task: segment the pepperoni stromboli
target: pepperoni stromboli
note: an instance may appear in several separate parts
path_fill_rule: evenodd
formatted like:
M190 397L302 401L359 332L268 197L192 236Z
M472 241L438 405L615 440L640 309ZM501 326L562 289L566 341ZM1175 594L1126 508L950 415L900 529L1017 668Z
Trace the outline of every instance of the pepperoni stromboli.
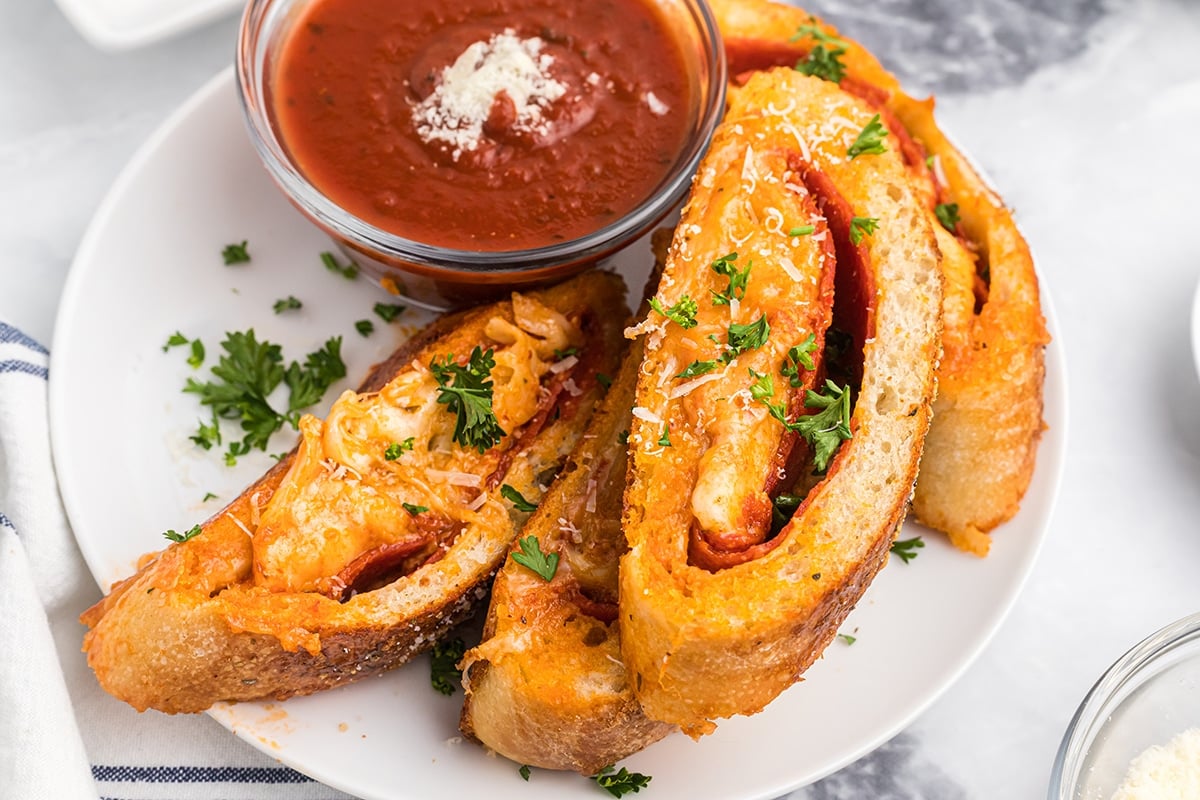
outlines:
M730 108L702 165L673 243L657 297L658 309L634 330L647 338L634 411L625 528L629 549L619 568L622 653L647 716L677 725L694 737L712 731L715 718L757 712L800 676L828 642L884 561L912 488L929 419L939 345L942 282L933 230L897 152L871 144L874 111L835 86L788 69L759 73L731 92ZM747 274L733 281L721 259L732 251Z
M991 545L988 531L1013 516L1032 476L1042 421L1045 344L1049 341L1041 311L1038 285L1030 251L1006 207L935 123L932 98L920 102L903 92L896 78L862 47L798 8L757 0L711 0L723 36L731 74L740 82L759 70L785 65L834 81L869 104L876 111L902 155L934 223L946 281L942 359L934 418L914 498L914 513L923 522L948 533L954 545L983 556Z
M83 645L103 688L139 709L194 713L222 700L279 699L332 687L396 666L435 643L441 634L473 612L526 517L504 497L507 485L535 503L571 451L603 390L595 375L613 372L621 346L622 281L611 274L593 273L544 291L513 295L511 300L445 317L377 368L358 393L348 392L336 401L326 420L303 418L300 444L284 460L204 525L200 534L159 553L81 618L90 628Z

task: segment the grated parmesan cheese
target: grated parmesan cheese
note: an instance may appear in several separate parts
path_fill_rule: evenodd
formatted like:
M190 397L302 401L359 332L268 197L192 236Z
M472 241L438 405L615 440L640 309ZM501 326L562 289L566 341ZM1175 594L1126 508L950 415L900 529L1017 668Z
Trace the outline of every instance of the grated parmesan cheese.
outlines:
M439 86L414 108L413 117L417 133L425 143L439 142L448 146L454 159L458 160L463 153L476 150L483 140L483 129L497 96L503 93L512 101L515 111L515 120L511 126L515 131L546 133L544 111L567 92L566 86L552 77L549 70L555 58L541 52L544 42L536 37L521 39L510 29L487 40L472 43L452 64L443 70Z
M1166 746L1152 746L1133 759L1123 782L1112 796L1111 800L1183 800L1200 797L1200 728L1191 728L1176 736Z

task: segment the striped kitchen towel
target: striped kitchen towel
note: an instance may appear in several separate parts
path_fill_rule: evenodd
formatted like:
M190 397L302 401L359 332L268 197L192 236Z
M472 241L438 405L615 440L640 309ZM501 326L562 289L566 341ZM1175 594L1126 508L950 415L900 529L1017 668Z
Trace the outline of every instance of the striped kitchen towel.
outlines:
M49 355L44 347L17 329L0 321L0 798L7 800L216 800L348 800L346 796L264 756L204 715L170 717L156 712L139 713L102 692L79 650L83 631L77 616L101 596L76 547L60 501L52 465L47 410Z

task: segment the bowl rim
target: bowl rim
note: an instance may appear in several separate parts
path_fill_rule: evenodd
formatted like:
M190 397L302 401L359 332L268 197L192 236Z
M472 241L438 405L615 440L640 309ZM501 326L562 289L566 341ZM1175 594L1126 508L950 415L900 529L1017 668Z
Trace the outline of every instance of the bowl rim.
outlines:
M1055 758L1048 790L1048 800L1073 800L1073 790L1085 756L1107 718L1147 677L1147 670L1180 646L1200 637L1200 611L1179 619L1157 630L1129 649L1106 670L1087 693L1066 728Z
M249 0L240 19L235 62L239 103L251 142L268 173L292 203L314 223L358 249L403 261L434 277L445 271L472 274L519 274L598 259L622 247L668 215L684 197L724 113L728 74L723 42L715 15L706 0L674 0L694 25L700 73L696 81L697 88L692 135L686 139L671 170L665 174L658 187L620 218L576 239L520 250L468 250L431 245L391 233L353 215L323 194L288 159L270 123L264 93L265 75L259 75L257 67L265 64L266 54L261 32L267 14L288 0ZM676 33L678 41L687 50L691 41ZM647 4L656 9L659 4L650 0Z

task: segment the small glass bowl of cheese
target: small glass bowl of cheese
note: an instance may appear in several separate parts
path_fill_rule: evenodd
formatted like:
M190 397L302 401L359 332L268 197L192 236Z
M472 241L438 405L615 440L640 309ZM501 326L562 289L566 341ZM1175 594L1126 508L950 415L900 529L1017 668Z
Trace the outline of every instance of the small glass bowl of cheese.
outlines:
M1200 775L1200 614L1194 614L1162 628L1129 650L1109 668L1085 697L1065 733L1052 771L1048 800L1123 800L1130 797L1197 796L1177 793L1164 795L1145 793L1148 784L1186 786ZM1130 791L1139 786L1141 794Z

